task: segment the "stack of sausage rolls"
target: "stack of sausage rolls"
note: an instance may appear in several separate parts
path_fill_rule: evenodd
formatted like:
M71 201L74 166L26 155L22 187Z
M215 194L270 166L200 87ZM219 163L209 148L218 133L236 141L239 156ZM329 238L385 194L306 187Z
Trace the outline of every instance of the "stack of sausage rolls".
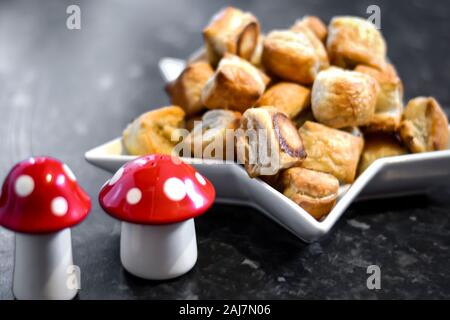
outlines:
M262 34L259 21L250 13L229 6L217 13L203 31L204 49L189 60L185 69L178 78L167 86L172 105L147 112L132 122L123 132L123 142L129 154L173 153L180 146L190 146L182 156L229 159L230 155L243 165L251 178L259 177L289 198L318 220L323 220L335 205L340 185L352 183L377 158L446 149L448 144L448 119L437 101L432 97L415 97L403 106L403 85L393 65L388 61L386 43L382 35L372 23L358 17L342 16L334 17L327 27L318 17L306 16L294 23L290 28ZM264 138L250 139L246 132L253 129L267 132ZM254 154L263 146L271 150L263 159Z

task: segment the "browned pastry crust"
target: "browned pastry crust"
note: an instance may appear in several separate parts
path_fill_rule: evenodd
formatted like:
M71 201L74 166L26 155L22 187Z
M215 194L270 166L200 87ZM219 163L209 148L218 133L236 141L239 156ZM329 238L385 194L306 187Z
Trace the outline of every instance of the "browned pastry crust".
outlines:
M331 174L343 183L351 183L354 181L359 159L363 148L364 142L363 138L355 136L350 133L335 129L313 122L307 121L299 130L306 152L308 156L301 164L302 167Z
M329 66L328 59L324 46L318 38L314 36L310 30L305 30L301 32L296 32L288 30L282 30L278 31L273 31L267 35L264 41L264 46L262 58L263 65L267 71L283 79L307 85L311 84L320 70Z
M323 23L321 19L315 16L304 16L301 20L297 20L291 28L292 31L303 31L305 27L306 28L312 31L317 38L322 42L326 42L325 41L327 37L327 28L325 24Z
M443 150L448 148L449 131L448 130L448 120L446 115L436 100L432 97L418 97L409 101L404 111L402 121L399 130L402 140L411 152L416 153L431 151Z
M234 139L235 137L234 130L237 129L240 123L241 113L228 110L209 110L202 117L201 123L197 124L186 138L184 143L188 145L192 156L199 158L208 158L220 160L234 160Z
M190 116L196 114L204 108L200 99L203 88L209 79L214 73L214 71L208 62L196 62L188 65L186 68L180 75L167 89L168 92L171 97L171 101L173 105L177 105L184 109L187 116Z
M359 72L364 73L374 78L378 83L380 89L378 93L374 116L365 129L365 131L375 132L379 131L388 132L395 132L400 124L403 108L403 85L401 80L398 76L393 64L386 63L382 70L363 65L358 65L354 70Z
M144 155L156 153L165 154L171 154L173 147L179 142L173 138L176 136L177 131L184 126L184 120L185 112L179 106L169 106L153 110L143 114L132 122L123 132L123 142L127 152L131 155Z
M395 135L383 133L374 133L365 135L365 142L358 169L358 176L363 172L376 160L384 157L388 157L402 155L407 153L407 150L402 145Z
M251 14L232 7L227 7L214 15L208 26L203 31L203 35L209 60L211 64L215 66L226 52L242 57L243 59L250 60L256 48L260 31L260 27L256 17Z
M328 214L334 206L338 195L339 185L339 181L333 176L329 174L298 167L285 170L281 176L281 183L283 187L283 194L296 203L311 215L318 220Z
M291 119L295 117L307 107L310 105L311 98L310 89L294 83L286 82L279 82L267 90L258 102L257 106L272 106L281 112L284 112Z
M320 72L312 88L312 110L315 118L322 123L335 128L341 128L349 126L360 126L370 123L374 115L377 98L377 94L379 89L375 80L371 77L365 74L358 72L345 70L334 67Z
M238 162L244 165L250 177L254 177L262 175L275 175L282 169L288 168L294 166L299 165L306 156L303 147L302 141L295 127L287 116L283 113L272 107L249 108L242 116L241 123L237 135L237 154Z
M331 64L346 68L352 69L359 64L363 64L379 68L383 67L386 57L386 45L383 37L373 24L359 17L340 16L332 19L328 28L327 49Z
M242 112L256 104L264 92L268 77L266 76L247 61L240 58L234 55L226 54L224 58L221 60L215 73L210 79L203 89L201 100L204 105L210 109L229 109Z

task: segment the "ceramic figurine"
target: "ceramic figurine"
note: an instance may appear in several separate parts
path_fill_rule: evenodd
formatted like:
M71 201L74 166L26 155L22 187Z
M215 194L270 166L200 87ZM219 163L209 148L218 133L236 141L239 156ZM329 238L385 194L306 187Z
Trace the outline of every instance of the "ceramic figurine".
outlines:
M214 186L191 166L184 163L177 158L165 155L150 155L139 158L128 163L118 170L111 179L107 181L100 192L99 199L100 204L105 211L112 216L122 221L120 252L121 261L124 268L131 273L142 278L156 280L175 278L187 272L195 265L197 258L197 245L194 218L204 213L214 203L215 193Z
M71 299L78 293L77 286L71 285L69 277L73 268L71 237L71 227L82 221L87 215L91 206L89 196L80 188L72 171L64 164L54 159L45 157L34 157L19 163L12 168L4 182L0 199L0 225L15 232L15 254L13 284L13 294L18 299L52 299L65 300Z

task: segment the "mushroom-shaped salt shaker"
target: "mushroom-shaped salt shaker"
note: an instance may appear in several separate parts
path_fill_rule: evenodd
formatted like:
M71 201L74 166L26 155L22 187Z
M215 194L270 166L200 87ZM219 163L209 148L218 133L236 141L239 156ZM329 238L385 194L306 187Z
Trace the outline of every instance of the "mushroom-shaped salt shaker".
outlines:
M204 213L213 203L215 196L215 191L212 184L191 166L184 163L179 159L166 155L148 155L129 162L118 170L110 180L106 182L99 194L99 202L103 209L113 217L122 220L120 252L121 261L124 268L133 275L146 279L159 280L174 278L186 273L195 265L197 258L197 245L194 218Z
M83 220L88 214L91 204L89 197L79 186L73 173L66 165L54 159L46 157L35 157L21 162L14 166L5 179L2 189L0 200L0 225L15 232L15 254L13 284L13 294L18 299L56 299L60 300L71 299L78 293L78 287L74 281L71 236L70 228Z

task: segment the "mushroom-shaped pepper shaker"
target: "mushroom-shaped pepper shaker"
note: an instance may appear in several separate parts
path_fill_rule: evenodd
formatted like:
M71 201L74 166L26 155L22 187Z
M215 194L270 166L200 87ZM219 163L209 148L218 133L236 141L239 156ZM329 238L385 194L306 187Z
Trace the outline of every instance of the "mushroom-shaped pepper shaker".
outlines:
M89 197L79 186L73 173L66 165L54 159L46 157L35 157L21 162L14 166L5 179L1 192L0 203L0 225L15 232L15 254L13 284L13 294L18 299L72 299L77 293L77 285L74 281L71 239L70 227L82 221L88 214L91 204Z
M195 231L194 218L204 213L213 203L215 196L215 190L211 183L193 168L180 160L167 155L148 155L129 162L118 170L110 180L106 182L99 194L99 202L103 209L113 217L122 220L120 252L121 261L124 268L130 273L142 278L156 280L175 278L187 272L195 265L197 258L197 244Z

